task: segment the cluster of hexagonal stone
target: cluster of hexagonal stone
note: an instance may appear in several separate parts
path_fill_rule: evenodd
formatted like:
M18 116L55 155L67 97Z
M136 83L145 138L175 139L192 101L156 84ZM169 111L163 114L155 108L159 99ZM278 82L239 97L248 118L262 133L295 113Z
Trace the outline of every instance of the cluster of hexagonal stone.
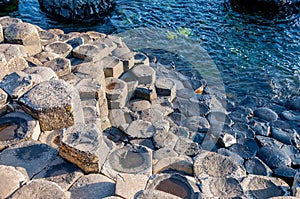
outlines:
M211 111L211 100L217 100L205 90L205 83L201 80L200 93L194 92L195 88L189 78L160 64L151 67L147 56L139 52L133 52L117 37L94 32L65 34L59 29L45 30L14 18L4 17L0 19L0 43L0 61L1 74L0 79L0 166L0 198L29 198L33 197L40 198L54 197L59 198L197 198L237 197L244 198L266 198L291 194L298 198L300 193L299 175L289 165L300 165L296 147L297 135L272 127L272 136L285 143L280 142L268 137L266 124L262 121L274 122L278 120L278 114L267 108L257 108L251 116L263 120L255 125L255 130L266 136L256 135L255 141L248 127L239 123L232 127L232 121L222 109ZM292 110L283 113L283 117L293 121L297 116L299 101L297 97L290 105ZM225 126L233 131L223 131L218 138L211 130L226 119ZM239 131L239 137L235 137L236 127ZM214 152L203 150L211 148Z

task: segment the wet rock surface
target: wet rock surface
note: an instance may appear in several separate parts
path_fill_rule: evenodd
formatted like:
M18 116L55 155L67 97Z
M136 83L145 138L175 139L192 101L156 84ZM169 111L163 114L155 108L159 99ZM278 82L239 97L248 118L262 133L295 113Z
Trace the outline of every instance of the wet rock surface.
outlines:
M198 73L196 80L158 62L154 63L142 52L134 52L118 37L91 31L83 33L78 32L66 34L60 29L44 30L10 17L2 17L0 22L5 39L0 46L0 197L21 198L196 198L295 198L300 196L299 169L300 162L299 111L299 96L294 96L280 104L257 102L249 97L234 105L220 93L214 94L215 88L210 88ZM31 40L38 40L31 46Z

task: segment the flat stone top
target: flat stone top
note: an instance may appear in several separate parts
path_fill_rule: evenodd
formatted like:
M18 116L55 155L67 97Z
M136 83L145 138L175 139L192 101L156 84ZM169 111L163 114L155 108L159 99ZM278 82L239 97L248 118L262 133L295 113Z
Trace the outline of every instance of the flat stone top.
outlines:
M44 108L55 107L61 107L62 105L66 105L70 104L72 99L74 96L75 90L72 86L68 85L65 81L61 80L49 80L51 81L47 81L43 82L36 86L23 96L20 100L20 102L36 110L40 110Z
M21 23L14 23L7 27L4 32L5 38L9 40L11 39L13 40L17 39L21 39L32 34L33 33L37 33L38 35L38 32L34 25L27 23L23 22Z

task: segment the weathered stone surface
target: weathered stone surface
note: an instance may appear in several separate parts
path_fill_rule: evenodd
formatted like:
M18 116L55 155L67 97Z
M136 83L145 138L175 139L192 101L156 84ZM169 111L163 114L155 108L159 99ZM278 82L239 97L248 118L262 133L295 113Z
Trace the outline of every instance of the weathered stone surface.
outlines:
M133 111L134 112L136 112L144 110L151 108L151 103L147 100L137 99L133 99L135 100L130 100L128 105L129 109Z
M157 190L161 191L177 196L181 198L195 198L200 197L200 191L198 187L197 188L196 183L179 174L158 174L151 178L150 178L146 188L146 190Z
M58 41L58 36L52 32L43 30L38 32L39 34L39 35L41 42L42 45L45 46L56 41Z
M289 121L300 121L300 113L297 111L289 110L288 111L284 111L280 114L284 117L283 118Z
M114 78L107 78L106 81L106 96L109 101L108 102L108 107L111 109L116 109L124 107L126 103L127 99L127 85L124 81Z
M3 29L1 23L0 25L0 42L1 44L4 40Z
M172 101L175 99L176 95L176 86L175 82L171 79L165 78L161 78L157 80L156 79L155 84L156 90L158 95L165 96L169 96L169 100Z
M83 123L83 115L82 108L80 102L79 94L73 87L62 80L51 80L43 82L36 86L28 92L19 100L26 112L27 112L39 120L42 131L54 130L68 127L73 125L76 123Z
M109 152L109 148L106 144L102 136L101 135L101 131L93 124L87 124L83 125L79 125L70 127L65 130L61 135L59 152L60 156L71 162L75 164L80 168L86 173L96 173L100 172L101 168L104 163Z
M278 178L263 176L256 175L252 175L250 174L246 178L245 177L241 183L242 186L245 194L248 198L268 198L276 196L288 196L290 187L282 180Z
M58 58L54 58L54 59L45 63L44 64L45 67L49 67L50 68L60 77L68 74L71 73L71 64L70 60L65 58L59 57Z
M32 25L28 23L22 22L24 23L14 23L7 27L4 32L4 36L6 40L10 43L15 44L19 44L23 45L26 49L29 55L33 56L33 55L37 54L42 51L41 43L40 40L38 32L34 25Z
M137 87L134 94L135 98L144 99L150 101L152 101L156 99L157 97L156 89L155 89L154 85L139 85L141 86L137 86Z
M151 138L145 138L143 139L134 139L130 140L130 143L134 145L137 145L144 146L152 150L153 151L156 149Z
M0 190L1 190L0 194L0 198L6 198L9 196L19 188L25 183L29 180L27 175L24 174L18 170L19 169L11 166L0 165L0 177L1 175L0 182Z
M273 177L274 175L274 177L278 177L286 182L290 185L292 185L294 180L295 175L296 177L297 172L298 171L294 169L289 167L279 167L281 168L274 169Z
M115 180L117 178L118 174L118 173L141 174L149 176L153 175L152 174L152 151L145 147L137 145L134 145L130 146L128 145L121 148L115 150L110 153L101 171L103 174Z
M155 129L153 125L149 122L141 120L136 120L132 122L131 122L125 132L127 134L131 137L134 138L151 138L155 133Z
M299 111L300 109L300 97L298 97L292 102L291 107L292 109L297 110Z
M178 136L169 131L156 131L156 132L153 136L153 141L157 149L158 148L162 148L166 147L169 148L173 148L176 144L178 140Z
M76 83L75 88L79 91L80 97L82 100L85 99L97 99L95 100L101 99L106 96L103 94L105 94L104 86L102 85L97 81L93 79L83 79Z
M192 141L192 140L185 138L180 137L176 143L174 149L177 153L181 155L195 156L200 153L200 148L198 144L198 143Z
M59 57L59 55L51 52L47 52L43 51L42 52L35 55L36 60L37 59L42 63L44 63L52 60Z
M27 61L29 67L34 67L43 65L39 60L31 56L32 57L27 57L23 58Z
M120 196L124 198L134 198L135 194L139 191L145 189L149 176L142 175L136 174L129 174L121 173L117 176L116 185L116 195Z
M22 141L29 140L38 140L40 133L41 133L40 128L38 121L34 119L29 115L23 112L12 112L0 118L0 149L2 149Z
M156 73L154 69L146 65L138 65L131 69L131 72L138 82L139 85L143 85L150 84L150 85L154 83L156 77Z
M107 46L103 45L103 46L99 48L98 46L90 44L83 44L73 49L73 56L84 60L89 62L90 61L96 61L100 60L109 55L110 52Z
M272 131L272 137L273 137L277 140L285 144L290 145L296 144L299 143L299 139L300 139L299 135L295 132L281 130L281 129L273 127L271 133Z
M79 1L73 2L75 1L65 0L61 1L51 0L45 1L47 0L39 0L39 3L42 9L46 12L60 18L62 17L67 19L74 20L84 20L103 16L112 6L114 2L114 1L109 0L101 1L86 1L88 0Z
M65 41L67 44L71 45L73 49L74 49L79 46L84 44L84 40L83 37L78 36L74 36L74 37L69 39Z
M146 54L140 52L136 52L134 55L134 61L135 65L141 64L145 65L150 66L150 64L149 57L145 55Z
M186 175L193 175L193 161L190 157L186 156L180 156L178 157L166 157L158 160L153 166L153 174L162 173L169 171L175 172L182 173Z
M273 172L272 171L269 167L258 158L256 157L254 157L246 161L244 165L247 172L247 173L256 175L271 176Z
M245 176L246 176L246 172L243 168L230 158L213 152L203 151L199 154L199 155L195 157L194 164L194 174L197 178L202 179L209 177L226 178L230 178L230 177L239 179Z
M262 108L257 108L254 112L254 116L267 121L276 121L278 117L277 113L276 113L272 110L268 108L264 107L260 107Z
M255 140L253 139L244 139L238 143L234 144L233 145L229 147L229 150L237 154L242 157L242 158L247 159L251 158L255 156L259 149L259 147Z
M148 109L141 111L140 115L140 119L146 121L148 121L154 124L155 123L158 121L160 121L164 119L163 113L159 110L158 110L151 108L149 109Z
M135 198L138 199L163 199L161 198L168 199L179 199L182 197L178 197L174 195L161 191L157 190L143 190L137 193Z
M104 176L100 174L91 174L83 176L70 188L71 197L75 199L90 198L102 198L115 195L115 189L116 187L115 182L105 176Z
M106 129L103 133L106 137L116 143L121 142L128 142L128 138L126 134L125 136L125 133L124 133L119 129L115 127L111 127L111 128Z
M291 160L288 154L287 154L279 148L270 146L264 146L259 149L257 156L266 164L272 169L278 168L281 167L290 166L291 164Z
M201 180L201 184L202 190L204 194L203 198L245 198L245 196L242 188L238 180L234 178L218 178L211 177Z
M0 110L2 110L5 106L5 104L6 104L8 99L8 95L4 90L0 88ZM1 114L1 111L0 112Z
M3 16L5 17L0 17L0 23L2 26L3 30L4 30L9 26L14 23L18 23L22 22L22 20L17 18L13 18L8 16Z
M69 189L73 183L75 183L83 174L76 166L67 162L60 157L58 156L57 158L53 160L50 164L39 173L33 177L35 178L33 179L44 179L55 183L61 187L65 191Z
M126 47L121 47L123 48L118 48L112 51L112 55L120 59L123 63L123 69L124 71L128 71L130 69L134 66L134 54Z
M243 165L244 161L244 159L240 156L237 154L232 152L227 149L223 148L221 148L217 150L217 153L221 155L229 157L233 160L239 165Z
M173 105L169 100L163 97L159 97L156 99L151 101L152 105L151 108L153 109L160 110L161 114L162 112L164 116L168 116L174 112Z
M157 161L164 158L174 157L178 157L178 153L177 153L172 149L168 147L164 147L154 151L153 154L153 158L156 162Z
M14 145L14 146L7 149L6 149L0 153L0 164L3 165L18 167L22 167L25 168L28 174L29 178L31 178L36 174L38 173L50 163L57 154L57 151L47 145L32 141L27 141Z
M39 66L35 67L30 67L23 70L23 72L27 73L28 74L35 75L39 75L41 77L42 81L53 80L58 79L58 77L54 71L50 68L46 67Z
M99 62L103 64L104 72L105 73L105 77L110 77L119 78L124 71L123 66L123 62L121 62L118 58L109 56L104 58Z
M58 41L51 43L46 46L45 47L45 51L47 52L54 53L60 56L61 57L66 57L70 54L72 50L72 46L64 42Z
M207 132L207 131L210 127L210 125L206 118L199 116L191 116L193 117L189 117L184 121L183 122L183 126L187 127L189 130L197 132Z
M110 121L112 126L122 129L124 132L125 130L132 121L132 119L130 111L129 111L124 108L125 109L115 109L109 110L109 119ZM123 129L123 127L127 127L125 128Z
M56 183L41 179L37 179L39 180L32 180L27 183L22 187L15 192L11 197L16 199L29 198L36 199L45 198L62 199L66 199L70 198L70 194L67 192L63 191L61 187L59 187Z

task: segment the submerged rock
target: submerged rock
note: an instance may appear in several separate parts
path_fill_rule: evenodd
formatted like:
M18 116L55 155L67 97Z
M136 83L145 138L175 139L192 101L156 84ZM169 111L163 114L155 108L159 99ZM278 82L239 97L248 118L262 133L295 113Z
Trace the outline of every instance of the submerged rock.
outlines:
M111 8L114 2L114 0L107 0L101 1L95 0L89 1L91 0L85 0L77 1L79 0L74 1L70 0L59 0L61 1L53 0L39 0L39 3L42 9L46 12L55 16L60 17L67 19L74 20L83 20L101 16Z

